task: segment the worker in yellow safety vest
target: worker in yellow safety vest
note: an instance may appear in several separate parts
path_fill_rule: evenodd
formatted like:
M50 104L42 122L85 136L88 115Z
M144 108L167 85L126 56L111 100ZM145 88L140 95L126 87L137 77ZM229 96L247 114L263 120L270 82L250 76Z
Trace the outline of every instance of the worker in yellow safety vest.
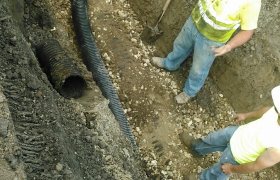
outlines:
M176 96L175 99L179 104L184 104L197 94L203 85L211 67L215 57L223 55L240 46L247 42L252 36L254 31L257 27L258 18L261 6L261 0L199 0L192 12L191 15L183 26L181 31L175 40L173 45L173 49L166 58L156 57L152 57L152 63L156 66L171 71L177 70L190 54L193 52L193 62L187 79L186 79L183 91ZM240 30L232 38L232 36L240 27Z
M231 174L236 173L240 173L240 174L256 172L274 165L280 162L280 143L279 139L280 135L280 119L279 115L280 109L280 85L272 89L271 93L274 106L262 108L253 112L237 114L236 118L237 122L248 120L253 120L252 122L239 126L230 126L226 128L215 131L209 134L205 138L199 139L195 139L186 132L180 133L180 138L182 143L187 146L192 153L198 156L202 156L212 152L218 151L222 152L219 162L200 173L199 178L201 180L227 180ZM197 179L194 174L190 174L185 178L191 179Z

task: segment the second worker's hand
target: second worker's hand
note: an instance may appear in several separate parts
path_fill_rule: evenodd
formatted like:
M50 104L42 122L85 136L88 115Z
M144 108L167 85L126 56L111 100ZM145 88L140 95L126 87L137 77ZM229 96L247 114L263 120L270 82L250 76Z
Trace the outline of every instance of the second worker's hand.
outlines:
M247 119L247 117L245 113L239 113L235 114L233 118L234 118L235 122L239 122L243 121Z
M212 47L212 50L215 56L215 57L224 55L225 54L231 51L232 49L232 47L228 44L226 44L220 47Z
M233 165L229 163L226 163L222 164L221 168L223 172L224 173L228 175L232 174L232 169Z

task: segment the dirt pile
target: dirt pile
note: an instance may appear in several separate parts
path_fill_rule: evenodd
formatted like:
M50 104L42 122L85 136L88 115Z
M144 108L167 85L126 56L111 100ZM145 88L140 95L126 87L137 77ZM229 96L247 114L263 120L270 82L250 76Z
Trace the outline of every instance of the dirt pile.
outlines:
M77 101L63 98L56 92L43 72L34 54L35 46L46 38L57 38L56 34L52 34L51 28L56 26L50 15L49 4L43 1L25 1L24 8L12 14L9 8L11 4L15 5L18 1L1 1L0 6L0 26L1 30L0 37L0 45L1 49L0 58L0 73L1 83L8 108L3 109L3 113L11 113L10 117L1 116L1 130L6 136L1 136L1 153L7 161L1 160L1 175L3 174L9 179L15 176L20 179L25 179L24 173L27 179L131 179L135 177L139 179L145 179L145 174L137 167L141 167L138 154L134 152L128 142L120 131L117 122L108 107L108 103L92 80L91 75L80 65L87 78L88 89L83 97ZM23 20L21 26L17 23L19 19ZM19 16L24 11L24 17ZM69 1L66 6L70 8ZM1 97L1 104L4 98Z

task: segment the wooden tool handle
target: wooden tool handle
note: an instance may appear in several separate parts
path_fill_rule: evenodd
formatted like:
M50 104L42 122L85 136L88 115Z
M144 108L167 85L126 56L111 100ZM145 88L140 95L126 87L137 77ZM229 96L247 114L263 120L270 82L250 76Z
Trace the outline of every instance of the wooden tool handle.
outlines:
M163 8L163 12L166 11L166 10L168 7L171 1L172 0L167 0Z
M162 10L162 13L159 18L157 22L157 25L161 20L162 18L165 13L165 12L167 9L171 1L172 0L167 0Z

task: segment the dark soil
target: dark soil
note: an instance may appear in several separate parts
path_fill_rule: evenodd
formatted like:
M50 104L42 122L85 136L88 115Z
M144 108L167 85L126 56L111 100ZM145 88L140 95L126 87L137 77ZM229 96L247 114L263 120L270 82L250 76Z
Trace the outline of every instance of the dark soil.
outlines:
M0 56L0 73L1 83L8 107L6 111L11 113L11 121L1 125L2 129L7 130L6 124L10 122L9 132L4 131L6 135L14 134L14 145L9 145L7 137L1 135L1 142L8 142L2 147L12 147L17 150L3 151L3 158L8 160L9 167L4 167L11 170L9 177L16 177L20 179L130 179L134 177L138 179L145 179L144 171L138 168L141 164L138 153L133 151L129 143L118 129L118 125L107 105L108 104L84 67L81 67L87 81L88 87L82 99L74 100L64 98L55 90L42 70L37 60L35 51L36 45L49 38L57 38L56 34L52 33L51 29L56 25L52 19L49 4L43 1L27 1L5 1L0 3L0 40L1 51ZM15 8L19 2L23 5L14 11L10 11L10 7ZM21 174L12 171L25 171Z

